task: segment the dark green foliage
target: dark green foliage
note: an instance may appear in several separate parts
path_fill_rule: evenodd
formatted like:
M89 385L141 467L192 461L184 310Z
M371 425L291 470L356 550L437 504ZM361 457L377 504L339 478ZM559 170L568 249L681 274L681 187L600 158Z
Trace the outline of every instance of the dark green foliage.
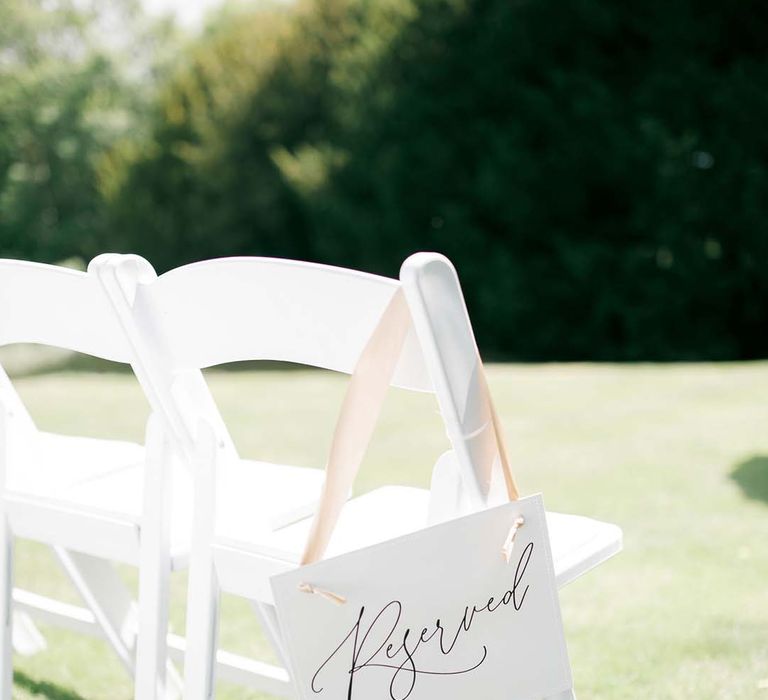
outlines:
M768 354L768 282L761 269L768 261L765 213L768 203L768 136L762 125L768 118L768 58L755 27L768 28L768 6L755 3L750 9L701 4L633 3L484 0L421 0L419 18L405 26L369 79L359 101L366 118L339 133L336 144L350 156L311 201L317 256L391 273L404 255L419 249L440 249L456 262L483 347L505 356L545 359L667 359L749 357Z
M491 356L524 359L714 359L768 356L768 277L762 272L768 261L768 50L768 5L754 0L741 3L578 0L324 0L225 16L189 51L158 101L148 137L122 142L100 168L100 190L107 202L106 247L144 253L160 270L203 257L236 254L282 255L352 266L392 275L409 252L431 249L447 253L459 270L482 349Z

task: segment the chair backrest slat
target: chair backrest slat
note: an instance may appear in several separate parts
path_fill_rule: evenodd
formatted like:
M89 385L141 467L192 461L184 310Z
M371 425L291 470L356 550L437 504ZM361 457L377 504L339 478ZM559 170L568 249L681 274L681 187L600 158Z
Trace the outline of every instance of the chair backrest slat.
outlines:
M128 347L114 313L95 276L86 273L57 266L8 259L0 261L0 346L15 343L37 343L66 349L114 361L125 362L129 360Z
M362 349L387 304L400 285L398 281L350 270L296 261L265 258L226 258L188 265L168 272L149 285L140 285L136 293L135 306L152 305L157 320L161 322L166 347L175 368L195 369L244 360L269 360L290 362L351 373ZM431 387L415 335L411 331L399 363L393 384L411 389L429 391Z

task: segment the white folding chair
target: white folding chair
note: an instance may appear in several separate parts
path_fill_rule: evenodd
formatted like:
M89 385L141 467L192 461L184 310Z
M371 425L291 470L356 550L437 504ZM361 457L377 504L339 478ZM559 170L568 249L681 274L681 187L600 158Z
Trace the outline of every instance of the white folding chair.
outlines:
M171 453L159 421L151 415L147 426L146 447L127 442L50 434L37 429L4 372L0 372L0 614L3 624L0 660L0 698L10 699L12 684L12 604L47 621L104 636L128 671L135 675L135 697L145 700L165 693L166 659L163 647L167 626L167 579L171 568L188 561L188 543L170 542L170 510L167 506ZM56 266L0 259L0 344L31 343L54 346L125 364L130 358L130 348L96 276ZM50 544L87 606L83 609L12 587L13 542L16 536ZM139 612L111 562L127 563L140 567ZM169 694L180 691L181 679L170 666Z
M484 404L478 400L478 353L455 272L445 257L421 253L405 262L399 281L343 269L288 260L232 257L184 266L154 279L150 269L134 257L111 258L108 278L112 293L132 316L135 332L148 344L157 333L180 367L196 368L236 360L282 360L351 373L362 350L394 293L403 286L413 320L392 383L403 388L435 392L453 449L441 457L435 467L432 491L391 485L353 499L344 511L328 550L333 555L414 531L434 522L493 504L504 491L497 488L496 454L489 450L489 417ZM242 527L237 512L243 504L221 498L222 478L232 457L228 437L219 420L212 421L200 410L197 426L188 425L195 464L195 517L188 596L187 649L185 657L185 699L194 700L214 696L218 599L222 590L253 600L282 659L280 632L271 605L270 576L297 566L310 526L309 518L276 529L265 526ZM621 549L621 532L614 526L575 516L551 514L549 522L558 584L562 586ZM289 676L256 664L240 679L276 695L293 696ZM263 500L274 493L267 482L263 494L250 494Z
M201 422L214 426L223 458L219 476L220 524L228 532L248 531L264 535L312 514L320 497L324 476L322 470L241 459L204 379L201 368L240 360L258 358L259 330L251 313L283 313L270 299L262 310L257 309L261 295L260 278L250 275L251 268L203 264L188 266L158 277L149 262L137 256L105 254L92 260L88 270L99 277L112 303L123 330L132 347L132 367L154 411L162 417L180 452L192 460L198 448L197 428ZM263 663L253 675L253 663L234 654L224 654L218 666L222 677L237 680L247 676L262 678L267 688L286 683L284 670ZM191 513L192 494L179 479L174 487L179 503L189 503ZM267 636L271 638L272 621L268 612L258 608ZM183 649L183 639L171 638L171 652Z

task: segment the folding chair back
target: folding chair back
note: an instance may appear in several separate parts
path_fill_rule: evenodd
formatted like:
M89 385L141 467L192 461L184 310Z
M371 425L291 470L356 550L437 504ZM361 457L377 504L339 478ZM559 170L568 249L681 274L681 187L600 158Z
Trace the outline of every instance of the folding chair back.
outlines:
M131 255L103 255L93 260L89 268L98 274L135 349L134 369L155 409L164 416L188 458L194 457L199 422L208 422L229 454L236 456L235 448L199 369L242 360L285 361L351 373L364 346L392 296L402 287L413 318L391 384L418 391L435 391L453 449L439 460L434 472L431 520L441 520L504 500L501 470L494 467L498 456L491 418L477 380L481 375L477 348L455 269L443 255L422 252L404 262L400 281L342 268L274 258L220 258L186 265L159 276L145 259Z
M104 254L93 260L88 268L100 277L134 350L133 368L155 411L165 419L183 454L193 460L201 420L211 426L229 458L237 458L235 447L200 370L215 365L244 360L287 361L351 374L366 342L396 290L403 288L413 319L391 384L411 390L436 392L452 449L440 458L434 468L429 521L439 521L502 501L505 494L492 423L477 383L480 359L455 269L444 256L424 252L411 257L402 267L401 281L336 267L272 258L222 258L190 264L157 276L151 265L140 256ZM272 519L272 528L308 514L302 506L289 516Z
M74 351L118 362L128 362L129 348L124 340L118 323L107 299L101 290L97 279L82 272L61 267L17 260L0 259L0 347L17 343L40 344ZM28 434L33 428L33 422L2 367L0 367L0 398L14 427L13 432L23 431Z
M298 261L264 258L225 258L196 263L175 269L159 277L156 283L137 292L136 305L146 301L155 304L165 323L170 352L179 367L198 368L244 360L267 360L291 362L350 373L380 314L399 286L396 281L355 271ZM415 340L412 335L394 382L404 387L428 390L429 386Z
M204 368L238 361L261 360L284 361L349 373L385 306L399 287L399 282L364 273L296 261L265 258L232 258L216 259L183 266L157 277L149 263L137 256L104 255L92 260L91 267L101 278L137 353L134 367L153 404L162 412L187 455L193 454L197 427L201 419L211 424L230 451L235 449L199 370ZM414 333L410 334L393 383L414 390L430 390L430 384Z
M414 320L393 378L393 386L420 391L436 391L449 436L469 494L466 507L483 507L492 493L489 450L495 450L495 441L488 438L489 417L477 386L478 358L476 345L455 270L446 257L421 252L403 265L402 282L352 270L290 260L267 258L222 258L186 265L157 277L149 262L137 256L101 255L90 264L104 283L137 352L135 370L155 408L161 409L187 455L193 454L197 427L201 419L210 423L230 450L235 448L198 370L234 361L255 360L285 361L349 373L392 295L403 285Z
M10 259L0 259L0 347L18 343L43 345L74 351L117 362L127 363L130 351L113 311L95 276L63 267ZM4 407L3 420L7 422L5 432L9 449L14 449L24 438L34 434L34 423L4 370L0 366L0 404Z
M95 277L82 272L57 266L8 259L0 261L0 346L16 343L37 343L70 350L117 362L128 363L130 350L125 341L113 312Z

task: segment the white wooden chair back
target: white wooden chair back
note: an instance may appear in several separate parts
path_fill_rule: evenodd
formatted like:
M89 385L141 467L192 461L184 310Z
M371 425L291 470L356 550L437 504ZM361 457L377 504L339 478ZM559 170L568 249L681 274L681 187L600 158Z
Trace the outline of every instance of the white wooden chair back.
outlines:
M16 343L34 343L67 349L105 359L120 362L128 362L129 349L120 332L120 327L107 299L100 288L98 279L87 273L58 266L14 260L2 259L0 263L0 346Z
M194 369L243 360L267 360L291 362L350 373L381 312L399 286L394 280L350 270L296 261L265 258L222 258L183 266L160 276L151 288L141 289L136 297L140 303L143 290L162 316L167 334L168 347L176 367ZM400 364L394 383L405 387L428 390L429 386L415 340L412 336Z
M165 416L187 455L194 450L196 428L201 419L211 423L221 440L232 443L199 371L204 368L237 361L258 360L285 361L350 373L379 316L399 285L397 281L344 269L289 260L262 258L221 258L183 266L157 277L148 262L137 256L102 255L90 264L99 275L136 350L137 374L148 389L148 395ZM430 384L414 334L410 334L397 371L394 383L411 389L429 390Z
M100 278L135 349L134 369L156 410L163 414L187 456L194 454L197 427L202 419L210 424L229 451L235 448L199 370L233 361L256 360L287 361L351 374L363 347L393 294L403 285L414 323L408 334L392 381L393 385L412 390L436 392L454 452L444 455L435 469L434 491L444 518L482 507L504 491L498 469L490 469L497 451L488 412L478 390L478 353L455 269L443 255L422 252L405 261L400 281L337 267L273 258L222 258L187 265L157 276L150 264L140 256L107 254L94 259L89 267Z
M95 276L79 271L58 266L8 259L0 259L0 347L16 343L39 344L70 350L109 360L127 363L130 352L114 313ZM3 369L0 366L0 400L14 426L9 435L16 431L27 432L35 428L33 422Z

